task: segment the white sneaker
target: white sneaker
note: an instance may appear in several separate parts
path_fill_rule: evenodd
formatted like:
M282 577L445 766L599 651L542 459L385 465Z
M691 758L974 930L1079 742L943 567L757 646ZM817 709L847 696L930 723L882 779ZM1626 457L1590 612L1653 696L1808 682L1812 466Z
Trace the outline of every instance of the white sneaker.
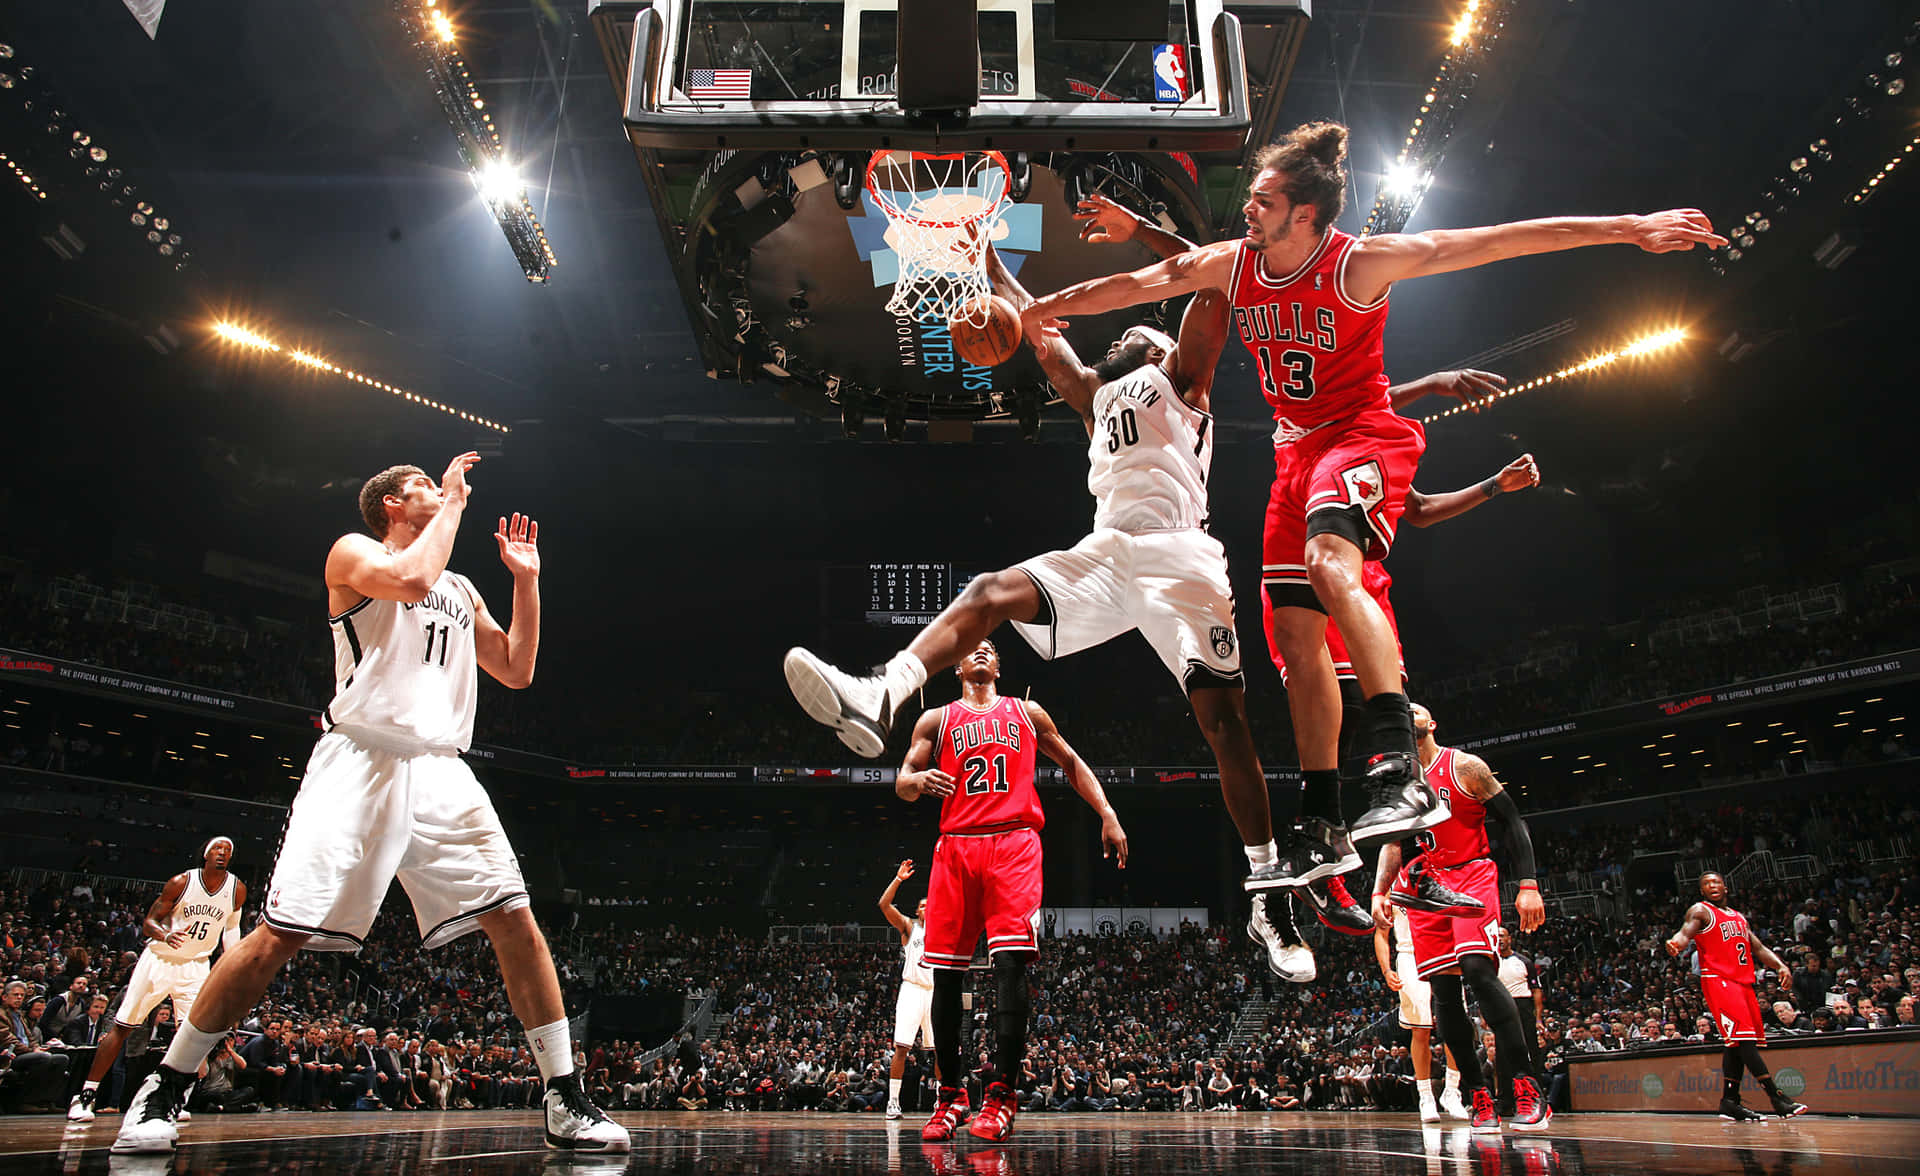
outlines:
M1423 1086L1419 1094L1419 1112L1422 1122L1438 1122L1441 1118L1441 1112L1430 1089Z
M1443 1092L1438 1101L1439 1108L1449 1116L1455 1118L1463 1120L1470 1120L1472 1116L1464 1104L1458 1089L1448 1089Z
M543 1099L546 1122L546 1143L549 1148L576 1151L601 1152L626 1152L630 1150L630 1139L628 1131L607 1117L585 1094L576 1075L569 1075L551 1080Z
M1293 922L1289 908L1283 907L1284 928L1278 928L1269 916L1269 894L1257 891L1253 896L1252 913L1248 925L1249 936L1266 950L1270 969L1277 977L1292 983L1302 984L1312 982L1317 976L1317 965L1311 949L1304 944ZM1281 895L1279 900L1284 903L1289 900Z
M887 1105L885 1113L885 1117L890 1120L896 1120L902 1118L902 1109L899 1101L890 1101Z
M150 1073L128 1105L117 1136L110 1150L117 1153L167 1152L173 1150L178 1138L177 1119L183 1107L191 1077L174 1074L160 1066Z
M93 1107L97 1094L97 1089L84 1089L75 1095L71 1101L67 1116L69 1122L82 1123L92 1122L95 1118Z
M187 1110L183 1107L175 1119L176 1123L183 1123L190 1122L192 1118L191 1112Z
M797 647L788 650L784 660L785 677L795 698L811 718L835 731L843 744L865 759L877 758L884 751L897 701L890 698L881 675L858 677L847 674L804 649Z

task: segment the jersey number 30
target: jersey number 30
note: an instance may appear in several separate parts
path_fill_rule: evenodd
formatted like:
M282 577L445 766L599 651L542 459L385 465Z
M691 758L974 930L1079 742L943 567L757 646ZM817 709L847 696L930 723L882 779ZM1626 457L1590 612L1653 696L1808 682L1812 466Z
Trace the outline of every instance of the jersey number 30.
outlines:
M1303 401L1310 400L1316 392L1313 374L1314 358L1312 353L1298 349L1283 351L1279 356L1279 362L1284 367L1283 378L1276 383L1272 353L1269 348L1261 347L1256 350L1255 355L1263 392L1269 402L1276 402L1281 394L1292 400Z
M1005 754L995 754L989 763L989 757L978 755L967 758L961 764L964 774L963 786L966 796L980 795L990 791L1003 793L1009 791Z
M1139 434L1135 411L1131 408L1125 408L1119 412L1108 415L1106 421L1108 435L1107 448L1109 453L1116 453L1123 443L1129 447L1139 442Z

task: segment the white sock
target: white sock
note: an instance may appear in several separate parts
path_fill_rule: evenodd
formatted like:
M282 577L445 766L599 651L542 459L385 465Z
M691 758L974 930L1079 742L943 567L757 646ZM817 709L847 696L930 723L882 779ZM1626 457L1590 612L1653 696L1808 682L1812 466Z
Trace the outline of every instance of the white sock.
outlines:
M899 1103L903 1079L889 1079L889 1103L894 1104Z
M550 1024L527 1029L526 1034L531 1050L544 1082L574 1073L569 1021L563 1018Z
M190 1075L197 1075L200 1066L215 1045L225 1037L227 1030L205 1031L195 1026L188 1020L181 1023L161 1063L174 1071Z
M903 704L927 682L928 674L925 666L917 656L903 650L892 658L885 667L883 677L890 703L897 708Z
M1460 1087L1461 1073L1456 1069L1450 1067L1445 1070L1444 1091L1457 1093Z
M1265 866L1273 864L1277 859L1277 844L1275 840L1270 840L1263 845L1250 845L1244 846L1244 851L1252 869L1257 870Z
M96 1091L101 1083L92 1080L83 1081L83 1091Z

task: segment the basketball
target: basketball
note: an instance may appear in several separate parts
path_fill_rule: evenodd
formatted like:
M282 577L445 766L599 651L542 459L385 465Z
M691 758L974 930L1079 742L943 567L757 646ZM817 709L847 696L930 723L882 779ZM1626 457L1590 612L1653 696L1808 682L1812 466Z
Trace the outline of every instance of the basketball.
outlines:
M960 356L971 364L984 367L998 366L1012 357L1020 345L1022 332L1019 313L1007 299L989 294L986 298L986 313L982 322L979 301L969 303L958 310L950 320L951 339Z

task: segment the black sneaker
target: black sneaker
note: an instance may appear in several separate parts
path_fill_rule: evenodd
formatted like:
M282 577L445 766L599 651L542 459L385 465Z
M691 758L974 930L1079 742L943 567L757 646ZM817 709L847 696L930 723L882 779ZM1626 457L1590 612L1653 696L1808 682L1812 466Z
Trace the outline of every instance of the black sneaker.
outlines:
M1769 1095L1775 1115L1785 1118L1796 1117L1808 1113L1809 1109L1805 1104L1799 1103L1783 1093L1776 1090Z
M1320 818L1310 817L1301 822L1292 832L1290 840L1280 848L1275 862L1253 871L1242 884L1246 891L1302 887L1359 868L1361 860L1347 839L1345 831Z
M1441 914L1485 914L1485 904L1479 900L1452 890L1433 878L1417 859L1404 871L1405 885L1397 882L1389 892L1391 901L1405 909Z
M1764 1116L1744 1106L1740 1101L1723 1098L1719 1105L1719 1119L1735 1122L1764 1122Z
M1363 779L1370 802L1370 808L1351 824L1351 839L1359 849L1369 849L1435 826L1450 817L1450 809L1426 781L1417 758L1400 753L1388 753L1372 757Z
M1374 931L1375 923L1369 912L1353 899L1341 878L1337 876L1300 888L1298 892L1323 926L1340 933L1358 936L1369 935Z

